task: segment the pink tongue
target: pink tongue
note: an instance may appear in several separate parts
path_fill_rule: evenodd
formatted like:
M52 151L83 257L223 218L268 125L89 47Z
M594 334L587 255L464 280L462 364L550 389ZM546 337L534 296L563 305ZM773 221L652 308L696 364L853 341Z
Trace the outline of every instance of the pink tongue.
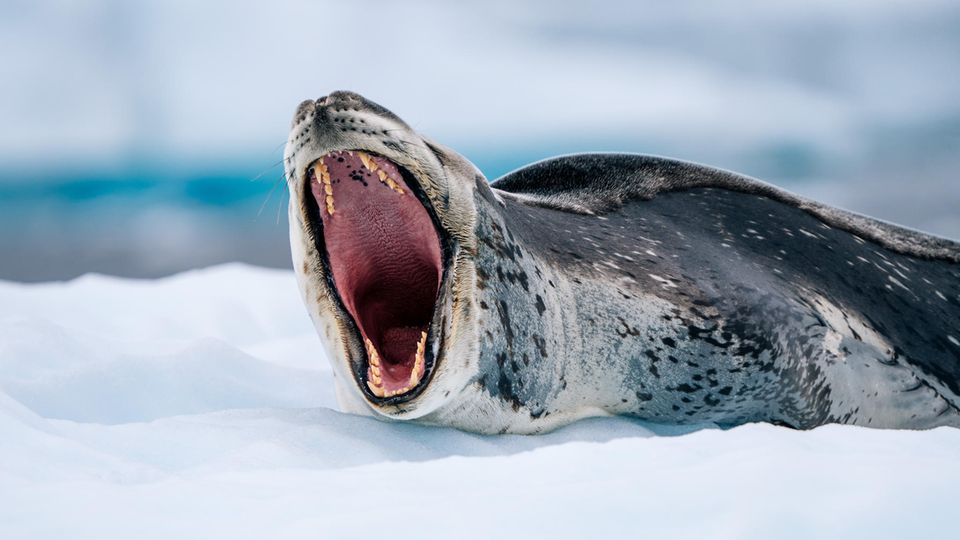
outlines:
M311 187L322 218L324 239L334 281L340 296L364 337L372 342L385 363L384 382L389 386L406 383L413 367L419 334L429 328L440 283L442 267L439 239L433 223L425 208L411 191L396 166L388 160L355 152L335 152L322 157L322 165L317 165Z

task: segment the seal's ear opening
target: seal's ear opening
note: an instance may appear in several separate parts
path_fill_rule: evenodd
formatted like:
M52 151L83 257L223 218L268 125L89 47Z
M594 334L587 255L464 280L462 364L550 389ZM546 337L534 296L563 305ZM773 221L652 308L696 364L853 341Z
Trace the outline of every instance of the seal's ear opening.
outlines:
M337 293L355 323L364 341L367 355L366 385L373 395L380 398L402 395L414 389L425 376L425 344L442 278L441 242L432 218L393 162L381 157L354 151L330 153L316 162L309 170L310 189L321 218L326 256Z

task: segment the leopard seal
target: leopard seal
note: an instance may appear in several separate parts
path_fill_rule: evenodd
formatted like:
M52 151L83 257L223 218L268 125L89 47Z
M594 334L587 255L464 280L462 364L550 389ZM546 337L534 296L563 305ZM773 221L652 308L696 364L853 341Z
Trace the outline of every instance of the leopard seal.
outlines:
M352 92L336 92L301 104L295 114L284 158L290 193L289 218L292 256L300 290L333 367L339 402L344 410L391 420L408 420L484 433L540 433L591 415L628 415L658 423L713 423L729 427L748 422L769 422L802 429L833 422L885 428L960 426L960 244L820 204L731 172L666 158L623 154L581 154L550 159L516 170L491 184L467 159L419 134L390 111Z

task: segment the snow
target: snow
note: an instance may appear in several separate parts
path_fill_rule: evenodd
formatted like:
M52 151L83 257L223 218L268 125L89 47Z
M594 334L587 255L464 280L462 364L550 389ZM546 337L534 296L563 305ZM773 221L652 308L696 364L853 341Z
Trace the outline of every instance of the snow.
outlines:
M801 538L861 538L946 537L956 526L954 495L960 476L960 430L945 428L923 432L883 431L837 425L801 433L769 425L748 425L730 430L657 426L623 418L592 419L541 437L479 436L454 430L385 422L336 412L330 371L289 272L229 264L148 282L89 275L67 283L28 285L0 282L0 538L163 538L536 537Z

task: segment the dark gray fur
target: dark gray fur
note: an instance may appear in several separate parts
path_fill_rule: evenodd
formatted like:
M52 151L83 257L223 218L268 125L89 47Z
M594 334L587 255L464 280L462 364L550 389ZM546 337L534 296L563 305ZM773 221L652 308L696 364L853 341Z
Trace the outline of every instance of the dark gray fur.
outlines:
M812 202L757 181L728 172L674 160L636 155L588 154L549 159L514 172L488 186L478 181L477 266L481 337L478 389L526 414L533 425L583 404L613 413L672 423L713 422L728 425L764 420L805 429L831 422L887 427L922 428L960 423L960 244Z
M846 230L895 251L914 256L960 262L960 246L955 242L888 223L804 198L758 180L734 173L693 163L653 156L630 154L602 154L582 154L553 158L532 164L507 175L494 182L493 187L507 192L527 194L536 197L534 204L555 209L602 214L615 209L628 201L652 199L660 193L703 187L714 187L746 194L762 195L809 212L829 225Z

